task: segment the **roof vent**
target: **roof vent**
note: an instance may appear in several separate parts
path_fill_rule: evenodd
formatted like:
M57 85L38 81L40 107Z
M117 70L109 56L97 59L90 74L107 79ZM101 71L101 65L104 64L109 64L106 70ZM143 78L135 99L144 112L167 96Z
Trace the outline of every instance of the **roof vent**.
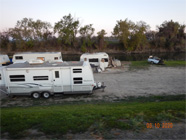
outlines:
M44 64L42 63L45 62L40 59L35 59L37 60L32 59L28 61L30 65L31 64Z

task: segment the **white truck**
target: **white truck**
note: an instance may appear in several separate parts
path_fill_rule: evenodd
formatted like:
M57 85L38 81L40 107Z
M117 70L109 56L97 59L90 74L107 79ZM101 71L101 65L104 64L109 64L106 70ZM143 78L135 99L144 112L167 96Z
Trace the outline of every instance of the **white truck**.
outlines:
M41 96L45 97L43 98L48 98L56 93L63 94L71 94L86 93L91 94L94 90L102 88L106 88L105 87L102 83L95 83L93 73L89 63L81 62L71 62L53 63L45 62L42 64L35 63L31 63L25 62L27 63L18 63L7 66L0 69L0 84L1 90L5 89L7 90L3 92L5 92L9 95L28 95L33 97L34 98L38 98Z
M163 60L155 56L149 56L148 60L147 61L152 64L163 64L165 62Z

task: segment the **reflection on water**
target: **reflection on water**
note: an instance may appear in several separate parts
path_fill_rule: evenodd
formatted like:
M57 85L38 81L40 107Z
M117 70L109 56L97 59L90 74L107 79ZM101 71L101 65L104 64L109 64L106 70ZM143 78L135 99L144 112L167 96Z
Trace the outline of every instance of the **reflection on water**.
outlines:
M151 54L145 53L143 54L109 54L109 58L110 57L121 60L122 61L135 61L148 60L146 59L150 56L148 55L153 55L163 59L164 60L186 60L186 56L185 53L155 53ZM64 61L78 61L80 60L80 56L82 55L78 54L62 54L63 60Z

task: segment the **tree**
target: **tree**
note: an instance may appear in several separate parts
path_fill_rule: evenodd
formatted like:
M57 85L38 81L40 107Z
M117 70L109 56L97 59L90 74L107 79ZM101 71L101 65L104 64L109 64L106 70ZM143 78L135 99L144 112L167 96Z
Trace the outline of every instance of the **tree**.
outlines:
M10 39L9 32L7 31L3 31L5 32L0 32L0 52L2 48L3 49L10 49L8 47L10 42L9 37Z
M51 37L52 33L50 30L52 27L50 23L48 22L44 22L40 20L37 20L35 23L34 21L32 22L33 38L36 40L44 40L46 41L49 37L50 35Z
M184 46L185 34L184 36L185 25L181 25L177 22L175 22L171 20L172 21L166 21L158 27L159 30L158 35L159 41L158 39L159 43L158 41L159 46L164 48L167 49L173 49L175 47L181 45L179 46Z
M107 34L103 28L101 31L97 33L98 35L98 41L99 49L102 49L106 47L106 42L104 40L104 36Z
M81 48L82 51L85 52L87 47L91 48L93 44L92 39L91 41L92 35L93 35L95 30L92 26L92 24L88 24L90 25L85 25L85 26L80 28L79 32L81 36L82 45Z
M158 43L157 39L158 41L157 32L155 31L149 31L145 33L148 43L149 41L150 46L154 47L158 47Z
M34 42L36 42L43 43L41 42L46 41L51 34L50 30L52 27L50 23L41 21L41 20L34 21L30 18L23 18L22 20L18 21L17 21L15 28L11 28L9 31L12 39L16 42L17 45L15 46L19 46L20 49L26 48L29 47L29 48L34 46Z
M27 18L23 18L23 19L19 21L18 20L16 25L15 28L10 29L13 31L14 35L13 37L16 39L18 39L27 40L25 41L33 39L33 34L32 36L33 32L33 28L32 27L33 21L30 17L29 19Z
M128 19L123 20L125 21L119 20L121 21L117 21L117 23L113 30L113 33L111 33L121 41L119 42L122 42L124 46L124 48L128 49L129 45L129 41L132 33L133 32L134 24L132 21L128 21Z
M75 39L75 38L77 34L79 26L79 20L74 20L71 15L70 13L68 16L64 16L63 19L62 18L59 22L55 23L54 29L54 33L58 33L59 37L57 38L61 38L63 42L67 45L73 45L74 47Z
M131 51L136 50L142 50L144 46L147 42L146 35L145 35L149 28L150 28L149 25L148 25L143 21L139 21L141 22L137 22L137 23L134 27L133 31L131 35L131 37L129 41Z
M148 26L145 22L141 21L136 24L134 22L130 21L127 20L129 19L125 19L124 21L121 20L117 22L116 26L115 26L112 34L120 40L120 42L122 42L124 46L124 48L130 51L138 50L142 50L144 45L146 44L147 40L146 41L146 36L145 34L148 29L149 29L149 24Z

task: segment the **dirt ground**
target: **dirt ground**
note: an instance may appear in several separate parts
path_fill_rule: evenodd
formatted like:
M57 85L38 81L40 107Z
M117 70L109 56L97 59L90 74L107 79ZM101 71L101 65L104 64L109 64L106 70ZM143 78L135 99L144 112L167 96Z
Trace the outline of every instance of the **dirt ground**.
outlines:
M185 67L173 67L157 66L155 65L151 66L147 69L137 69L129 70L127 65L123 66L125 67L119 68L112 68L108 69L104 72L100 73L94 73L95 81L99 81L103 82L106 86L104 92L101 90L97 90L91 95L61 95L55 96L51 98L46 101L45 102L43 98L40 103L38 102L36 103L46 105L52 103L57 103L83 101L87 102L92 101L97 101L101 100L108 101L113 101L117 100L124 99L130 96L138 96L161 95L169 95L182 94L186 94L186 74ZM29 97L22 97L10 98L5 95L1 93L1 107L12 106L28 106L32 105L36 102Z
M82 139L100 140L108 139L117 140L141 140L154 139L156 140L161 139L166 140L164 139L173 140L181 140L186 138L185 125L185 123L174 123L174 127L172 128L158 128L146 129L136 132L138 131L126 130L113 129L110 131L106 132L102 134L95 134L91 132L87 132L80 134L67 134L63 137L66 139L79 139L84 140Z

